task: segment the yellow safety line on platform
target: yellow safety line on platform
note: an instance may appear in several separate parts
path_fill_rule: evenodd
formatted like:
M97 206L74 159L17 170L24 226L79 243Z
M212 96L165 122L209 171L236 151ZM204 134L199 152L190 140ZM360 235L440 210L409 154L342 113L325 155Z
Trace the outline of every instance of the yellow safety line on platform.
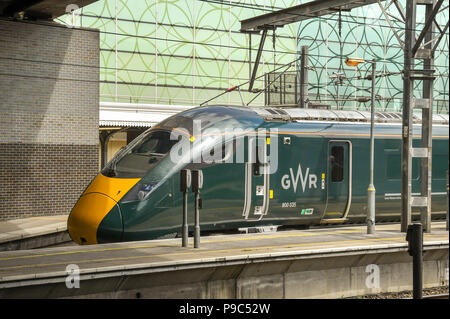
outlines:
M212 250L199 250L197 249L186 252L181 252L160 254L150 255L134 256L124 257L106 258L82 260L74 261L70 261L70 263L77 264L92 262L103 262L110 261L127 260L143 258L159 257L166 256L184 255L195 254L193 255L215 252L224 252L239 251L258 250L278 248L289 248L312 245L316 245L321 246L331 244L337 244L348 243L377 241L388 240L404 240L404 236L400 237L380 238L359 239L355 240L335 241L311 243L290 244L286 244L273 246L251 247L246 247L226 249ZM1 267L0 270L7 270L25 268L40 267L62 265L66 265L68 261L55 263L26 265L17 266ZM436 236L442 234L430 234L426 237Z
M344 230L346 231L332 232L314 233L310 233L294 235L294 234L290 235L288 234L284 235L264 236L245 238L238 238L225 240L209 241L205 241L202 243L210 243L231 242L237 241L256 240L269 238L268 239L278 238L299 237L311 236L324 235L338 234L353 233L359 233L362 231L358 230Z
M146 248L165 247L179 247L179 244L170 244L166 245L157 244L153 245L145 245L122 247L99 249L84 250L74 251L69 251L54 253L31 255L12 257L0 258L0 261L12 260L17 259L22 259L53 256L69 254L81 253L102 252L111 251L126 250ZM291 237L320 236L321 235L343 234L346 233L357 233L362 231L356 230L345 230L347 231L342 231L315 233L292 235L261 236L257 237L243 238L239 238L222 240L210 241L206 241L202 242L203 244L212 243L219 243L239 241L244 241L264 239L284 238ZM442 234L425 234L426 237L433 236L438 236Z
M109 261L126 260L142 258L158 257L165 256L185 255L192 254L201 254L213 252L225 252L241 250L256 250L277 248L288 247L288 248L309 245L317 245L330 244L343 243L363 241L384 240L392 240L405 239L402 237L394 237L392 238L363 239L357 240L344 241L326 242L312 243L290 244L286 244L275 246L252 247L234 248L230 249L212 250L199 251L199 250L184 252L170 253L150 255L134 256L124 257L106 258L83 260L74 261L70 261L70 263L79 264L89 262ZM25 265L17 266L1 267L0 270L15 269L37 267L54 266L56 265L67 264L67 260L66 262L62 262L45 264L41 264Z
M97 249L84 250L72 251L67 251L55 253L42 254L0 258L0 261L31 258L44 257L79 253L102 252L120 250L127 250L144 248L165 247L177 247L181 245L177 244L169 244L165 245L159 244L153 245L146 245L132 246L111 248ZM287 235L264 236L245 238L226 239L222 240L203 241L204 244L211 243L231 242L236 241L256 240L263 239L283 238L288 237L297 237L314 236L335 234L354 233L362 232L358 230L346 230L344 231L326 232L301 234L291 235L285 234Z

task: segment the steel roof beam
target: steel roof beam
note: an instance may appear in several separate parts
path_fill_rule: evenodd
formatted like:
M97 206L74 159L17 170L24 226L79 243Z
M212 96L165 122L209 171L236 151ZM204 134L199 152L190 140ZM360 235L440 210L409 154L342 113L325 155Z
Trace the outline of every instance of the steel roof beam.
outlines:
M351 9L371 4L381 0L360 0L356 1L346 0L317 0L311 2L284 9L252 18L241 21L241 32L247 33L264 30L261 38L260 45L258 49L256 60L253 67L248 90L252 90L264 43L267 34L267 30L271 29L274 30L278 27L283 27L284 25L326 15L342 11L350 11Z
M262 15L241 21L241 32L246 32L246 31L267 29L269 27L283 27L284 25L334 13L338 10L343 11L348 11L355 8L375 3L378 0L361 0L357 1L345 0L318 0L299 5Z
M252 76L251 75L248 91L251 91L255 80L258 67L265 41L267 34L267 29L264 29L260 40L260 44L258 50L255 62L253 69Z

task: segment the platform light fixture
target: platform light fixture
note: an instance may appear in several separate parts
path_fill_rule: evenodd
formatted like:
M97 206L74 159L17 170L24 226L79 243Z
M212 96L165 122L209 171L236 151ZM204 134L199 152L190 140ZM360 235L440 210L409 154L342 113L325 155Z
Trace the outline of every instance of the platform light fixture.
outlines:
M367 61L361 58L355 58L347 57L345 62L347 66L353 67L357 67L360 63L364 63Z
M375 233L375 196L376 190L373 181L374 153L374 118L375 96L375 89L376 67L376 60L366 60L359 58L353 58L347 57L345 62L347 66L353 67L357 67L361 63L371 63L372 67L372 76L370 77L372 86L371 93L371 115L370 138L370 151L369 180L369 184L367 192L368 196L367 215L367 233L371 234Z

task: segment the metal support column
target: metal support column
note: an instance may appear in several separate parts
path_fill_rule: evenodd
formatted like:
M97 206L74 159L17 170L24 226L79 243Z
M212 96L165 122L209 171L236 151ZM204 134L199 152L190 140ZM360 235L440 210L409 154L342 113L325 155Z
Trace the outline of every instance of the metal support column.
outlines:
M406 232L409 224L411 224L411 186L412 160L411 156L412 140L412 117L411 100L413 93L413 82L411 79L411 71L414 66L412 55L412 45L414 37L414 32L416 16L416 0L408 0L406 4L405 42L404 55L404 71L403 78L404 84L403 93L402 146L402 203L401 226L401 231Z
M371 115L370 138L370 156L369 175L368 198L368 205L367 228L367 234L375 234L375 217L376 191L373 178L374 172L374 124L375 102L375 92L376 70L376 62L372 60L371 65L372 69L371 80Z
M426 233L431 232L431 214L432 170L432 124L434 78L432 75L432 71L434 68L434 54L431 49L432 49L433 45L432 41L434 36L434 24L431 23L425 36L425 43L428 43L423 50L425 53L420 56L425 57L423 65L424 70L430 70L429 74L423 78L423 90L422 95L424 103L422 103L422 137L421 146L426 157L421 158L421 197L426 200L426 206L421 206L421 222ZM439 7L435 0L425 4L426 8L426 21L434 20L437 10L434 10L433 6ZM442 0L438 0L439 6L442 4Z
M251 38L252 34L250 33L248 34L249 38L249 53L248 51L249 57L249 79L251 79L252 73L252 43Z
M449 231L449 171L447 171L446 176L446 184L447 202L447 206L446 223L446 230Z
M299 107L302 108L307 108L308 106L307 102L308 98L308 46L302 46L301 49L301 55L300 76L300 88Z
M403 119L402 134L402 208L401 231L406 232L408 226L411 222L411 215L412 207L418 207L421 212L421 221L425 232L431 232L431 190L432 122L434 69L433 34L434 28L432 23L424 30L425 46L421 47L416 42L416 19L417 5L426 5L426 21L431 21L438 11L433 9L436 2L435 0L407 0L406 9L404 67ZM412 169L412 161L413 157L421 158L421 167L420 171L421 181L421 195L417 197L411 197L412 183L411 177ZM422 130L420 147L412 148L413 130L413 108L420 108L422 112ZM422 98L413 98L414 80L419 80L423 82ZM423 59L423 70L415 70L415 59Z

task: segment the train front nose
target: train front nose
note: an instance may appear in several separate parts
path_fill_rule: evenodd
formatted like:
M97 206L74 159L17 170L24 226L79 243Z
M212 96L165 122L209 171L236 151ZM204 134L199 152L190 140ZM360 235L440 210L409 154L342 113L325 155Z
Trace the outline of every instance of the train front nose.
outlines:
M92 182L82 195L70 213L68 220L68 228L69 234L74 241L80 244L92 244L122 241L123 225L121 211L118 202L140 179L128 179L112 178L99 174Z
M68 230L71 237L74 241L80 244L95 244L103 242L120 241L122 236L123 227L119 207L115 201L106 195L99 193L89 193L83 195L74 207L68 219Z

